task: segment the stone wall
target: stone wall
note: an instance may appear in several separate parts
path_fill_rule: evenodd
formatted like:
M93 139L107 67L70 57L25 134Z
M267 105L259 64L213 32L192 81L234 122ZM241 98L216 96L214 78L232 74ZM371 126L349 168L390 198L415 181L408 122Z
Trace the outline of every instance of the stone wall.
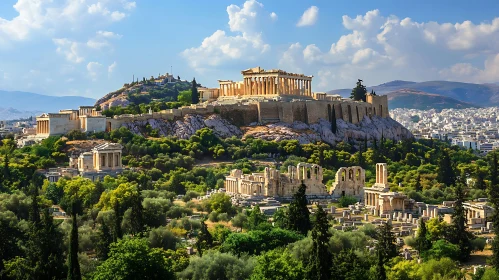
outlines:
M87 118L82 118L82 122L83 121L87 122L84 128L83 131L88 132L100 132L105 131L106 125L106 117L85 117Z
M219 106L215 107L215 112L220 114L222 118L226 119L233 124L237 126L245 126L259 121L258 107L257 104L250 104L246 105L227 105Z
M70 120L70 114L61 114L59 115L51 115L49 119L50 125L49 124L50 131L49 135L59 135L66 134L73 130L79 129L79 121L77 120Z

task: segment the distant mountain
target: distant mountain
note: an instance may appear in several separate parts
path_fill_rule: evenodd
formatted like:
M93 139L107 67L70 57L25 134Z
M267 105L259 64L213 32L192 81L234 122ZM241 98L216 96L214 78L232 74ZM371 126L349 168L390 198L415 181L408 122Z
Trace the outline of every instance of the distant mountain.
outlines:
M0 108L0 120L11 120L24 118L28 118L32 116L36 116L41 114L44 112L40 111L21 111L11 108Z
M424 110L433 109L441 110L444 109L458 109L474 107L480 107L473 104L460 101L453 98L448 97L441 95L424 92L411 89L401 89L386 94L388 97L389 109L402 108L407 108Z
M50 96L27 92L11 91L0 91L0 105L4 108L12 108L21 112L25 111L48 112L57 112L62 109L75 109L79 106L89 106L95 104L95 99L78 96Z
M485 107L490 106L499 106L499 85L491 84L479 84L455 82L443 81L411 82L405 81L393 81L376 86L368 87L368 91L374 90L378 95L382 95L402 89L408 89L428 93L441 95L445 97L449 97L462 102L474 104ZM339 94L344 97L349 97L350 93L352 89L338 89L329 91L330 94Z

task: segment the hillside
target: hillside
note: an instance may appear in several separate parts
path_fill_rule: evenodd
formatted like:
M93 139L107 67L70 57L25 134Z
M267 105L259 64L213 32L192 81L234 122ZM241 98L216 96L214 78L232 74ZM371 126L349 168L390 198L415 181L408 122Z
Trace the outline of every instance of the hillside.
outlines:
M44 112L40 111L22 111L12 108L1 108L0 106L0 120L14 120L24 118L28 118L32 116L36 116L41 114Z
M67 109L78 108L78 106L93 105L96 99L78 96L50 96L27 92L13 91L4 91L0 90L0 106L4 108L8 108L12 110L21 112L39 112L57 112L62 109Z
M431 109L436 109L438 110L454 108L452 109L458 109L474 107L479 107L473 104L460 101L453 98L448 97L441 95L424 92L410 89L402 89L387 93L389 106L390 109L401 108L408 108L424 110Z
M377 86L367 87L368 91L374 90L378 95L382 95L402 89L408 89L432 94L436 94L455 99L462 102L474 104L485 107L490 106L499 106L499 85L493 84L479 84L455 82L443 81L412 82L404 81L393 81L387 83L381 84ZM331 94L339 94L344 97L349 97L351 89L338 89L327 92Z
M124 85L121 89L107 94L103 97L96 101L95 105L100 106L103 110L117 106L125 107L131 103L137 104L147 104L153 101L165 102L176 101L179 92L190 89L191 87L191 82L176 79L172 79L171 82L166 82L161 76L156 79L152 77L148 80L144 80Z

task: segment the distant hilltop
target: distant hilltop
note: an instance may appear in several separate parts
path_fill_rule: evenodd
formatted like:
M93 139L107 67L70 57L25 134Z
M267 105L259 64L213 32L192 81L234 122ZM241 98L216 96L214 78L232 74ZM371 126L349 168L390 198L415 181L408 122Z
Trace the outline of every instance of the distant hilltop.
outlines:
M0 90L0 105L2 114L0 114L0 119L13 119L19 117L27 117L39 114L41 112L46 112L59 111L60 109L73 108L80 106L92 105L95 103L95 99L78 96L51 96L27 92L15 91L4 91ZM8 114L12 112L12 117Z
M402 95L404 100L419 100L414 103L410 102L404 105L405 108L410 108L419 109L422 105L426 109L430 109L432 103L438 99L434 106L439 108L434 109L456 108L479 107L499 106L499 86L497 83L485 84L478 84L457 82L445 81L437 81L417 82L396 80L375 86L368 87L368 91L374 90L379 95L388 95L390 108L400 108ZM335 89L327 92L330 94L338 94L344 97L348 97L352 89Z

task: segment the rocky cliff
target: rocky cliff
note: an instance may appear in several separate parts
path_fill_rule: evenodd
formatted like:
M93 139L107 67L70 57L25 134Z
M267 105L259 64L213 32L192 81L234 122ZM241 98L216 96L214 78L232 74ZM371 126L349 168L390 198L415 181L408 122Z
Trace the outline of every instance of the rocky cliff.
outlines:
M322 141L332 144L350 139L357 139L361 140L367 137L368 139L375 138L380 139L383 134L386 139L395 139L397 140L412 137L412 134L403 126L391 118L383 118L376 116L369 118L365 118L358 124L354 124L341 120L337 120L337 133L333 134L331 130L331 124L327 121L322 119L317 123L309 125L301 122L295 122L291 124L285 123L276 123L263 125L255 123L249 126L240 128L232 124L218 115L214 114L209 116L193 115L187 115L179 120L171 121L156 119L150 119L146 121L136 121L122 124L134 133L142 135L148 123L152 129L157 129L162 136L175 136L182 139L187 139L194 134L198 130L205 127L211 128L215 134L222 138L226 138L234 136L244 138L249 136L262 139L279 141L287 139L297 139L301 144Z

